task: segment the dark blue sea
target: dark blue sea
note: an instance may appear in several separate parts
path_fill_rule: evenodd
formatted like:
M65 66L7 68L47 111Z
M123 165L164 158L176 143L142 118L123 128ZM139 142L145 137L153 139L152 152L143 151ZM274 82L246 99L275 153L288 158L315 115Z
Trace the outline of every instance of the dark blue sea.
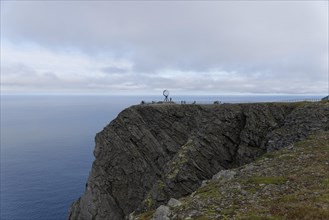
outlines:
M96 133L100 131L125 108L134 104L138 104L143 100L148 102L164 100L161 96L146 97L140 96L122 96L70 95L61 96L49 95L1 95L1 180L0 190L1 220L66 220L70 204L83 193L85 185L93 160L94 138ZM233 96L212 96L186 97L173 97L173 101L180 103L182 99L188 102L210 103L214 101L231 102L240 102L290 100L309 98L321 98L317 96Z

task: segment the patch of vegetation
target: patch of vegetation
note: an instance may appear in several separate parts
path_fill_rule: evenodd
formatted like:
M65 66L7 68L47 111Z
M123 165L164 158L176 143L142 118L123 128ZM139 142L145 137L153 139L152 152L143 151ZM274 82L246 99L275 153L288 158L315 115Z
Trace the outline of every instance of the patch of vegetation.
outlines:
M141 214L137 216L139 220L149 220L154 216L152 215L156 212L153 210L151 211L149 211Z
M210 206L205 208L206 209L202 209L202 214L203 212L205 216L209 217L214 216L218 214L218 211L215 209L218 208L214 205L211 206L210 204Z
M326 220L324 219L329 219L329 209L320 208L312 206L309 204L301 203L297 203L299 204L287 204L280 206L276 206L275 209L272 209L271 214L273 214L284 217L287 219L310 220L308 219L321 219Z
M177 157L173 159L172 163L170 167L172 167L172 169L170 173L168 173L167 178L171 179L175 178L181 169L182 167L188 160L186 155L190 147L193 146L193 142L192 140L188 140L179 150L177 154Z
M221 209L221 214L224 216L228 217L233 215L235 212L237 208L236 206L231 206L231 207L223 209L222 211Z
M237 219L240 220L284 220L287 218L281 217L261 215L258 213L249 213L243 216L238 216Z
M257 160L260 161L258 160L263 160L265 158L271 159L275 157L275 154L271 153L265 153L265 154L258 158Z
M323 187L329 188L329 178L324 178L326 179L323 179L322 184L325 186Z
M257 184L279 184L277 185L284 184L287 180L287 178L282 176L265 177L260 176L256 176L251 178L247 181L250 183Z
M219 198L220 196L220 192L218 186L219 185L215 182L213 182L201 188L196 192L195 196L198 196L202 198L210 198L214 197Z
M146 209L151 210L149 209L153 209L155 205L155 201L154 200L151 196L151 195L148 194L146 198L145 198L143 202L145 205Z
M193 219L198 220L211 220L214 219L206 216L205 216L199 216Z
M158 190L163 190L165 185L164 186L164 182L162 180L158 179L157 182Z

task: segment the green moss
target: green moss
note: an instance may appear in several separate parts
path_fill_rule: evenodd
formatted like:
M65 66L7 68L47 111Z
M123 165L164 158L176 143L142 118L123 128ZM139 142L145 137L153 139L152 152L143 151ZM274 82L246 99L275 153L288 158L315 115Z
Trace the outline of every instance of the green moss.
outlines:
M280 159L287 160L291 160L296 158L296 155L290 154L285 154L281 156Z
M296 204L281 204L281 206L277 206L275 209L271 209L273 210L271 214L275 214L276 216L280 216L285 217L288 219L308 220L309 219L329 219L329 210L323 208L313 207L312 204L304 203L298 203Z
M285 195L278 199L279 202L282 203L294 203L298 201L299 201L298 196L297 194L287 194L289 195Z
M177 157L175 158L174 159L171 164L171 173L170 171L167 175L167 178L171 179L175 178L181 169L184 164L188 161L188 159L186 155L190 147L193 146L193 141L191 140L189 140L182 146L181 147L177 153Z
M159 179L158 181L157 179L158 190L163 190L165 185L163 181Z
M241 220L283 220L287 218L282 217L276 217L261 215L257 213L251 213L243 216L240 216L236 219Z
M144 199L143 203L144 203L146 208L149 210L149 209L153 209L155 205L155 202L153 198L149 195L145 198L147 199Z
M329 188L329 178L325 178L324 180L323 178L322 184L325 188Z
M149 220L154 216L152 215L156 212L153 210L151 211L149 211L141 214L137 216L139 220Z
M264 177L256 176L251 178L247 181L250 183L259 184L278 184L276 185L284 184L287 180L287 178L282 176L266 177Z
M208 216L213 216L217 214L218 214L218 210L217 212L214 208L213 210L213 207L208 207L210 208L204 209L202 211L203 213Z
M258 158L257 159L256 161L264 160L266 158L271 159L275 157L275 154L273 153L266 153L264 154Z
M329 194L324 194L322 195L321 195L315 199L317 203L318 202L320 202L323 203L321 202L329 204Z
M196 197L197 195L199 196L203 199L211 198L215 198L219 199L220 197L220 193L218 188L218 184L216 183L211 183L206 186L198 189L195 195Z
M221 214L228 217L228 216L232 216L234 214L237 207L235 206L231 206L231 207L221 210Z
M249 193L254 194L258 191L258 189L250 186L251 187L249 187L245 190Z
M213 218L206 216L199 216L193 219L197 220L212 220Z

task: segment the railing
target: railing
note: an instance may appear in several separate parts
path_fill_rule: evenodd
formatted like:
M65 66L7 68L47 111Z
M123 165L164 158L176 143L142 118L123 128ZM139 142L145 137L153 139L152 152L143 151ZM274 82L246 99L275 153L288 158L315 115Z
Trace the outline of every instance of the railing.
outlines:
M147 101L142 101L140 104L170 104L176 104L187 105L191 105L195 104L202 105L219 104L223 104L222 103L221 101L180 101L176 102L172 101L173 102L156 101L146 102Z
M193 104L200 105L210 105L214 104L235 103L235 104L242 103L259 103L278 102L284 102L288 103L301 102L318 102L322 100L318 98L313 98L311 99L298 99L278 100L271 100L269 101L259 100L245 101L247 100L239 101L224 101L226 102L218 101L184 101L186 100L179 101L173 102L175 101L170 102L158 101L153 101L149 102L143 101L139 104L172 104L191 105L195 105Z
M282 100L277 102L318 102L322 100L320 99L293 99L291 100Z

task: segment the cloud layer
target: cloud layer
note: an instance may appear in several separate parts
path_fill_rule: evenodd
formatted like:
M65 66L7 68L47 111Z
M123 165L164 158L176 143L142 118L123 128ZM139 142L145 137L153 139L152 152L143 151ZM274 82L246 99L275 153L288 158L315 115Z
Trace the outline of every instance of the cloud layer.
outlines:
M328 65L328 1L294 1L270 1L266 2L252 1L168 2L164 1L154 2L71 1L67 2L57 1L42 2L36 1L1 2L1 83L4 91L46 91L91 92L150 92L170 88L181 92L226 93L325 93L327 89Z

